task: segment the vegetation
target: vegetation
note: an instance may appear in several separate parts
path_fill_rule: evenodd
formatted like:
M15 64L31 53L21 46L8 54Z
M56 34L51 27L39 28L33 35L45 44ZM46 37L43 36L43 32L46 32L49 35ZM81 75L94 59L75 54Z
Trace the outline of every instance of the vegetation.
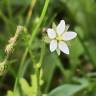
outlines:
M96 11L96 1L94 0L0 0L0 96L82 96L95 96L96 94ZM62 53L59 55L55 52L50 52L50 50L47 35L47 30L48 28L52 28L52 25L55 26L54 24L58 25L60 21L61 20L65 20L66 24L70 24L69 30L71 30L77 33L77 37L73 40L67 43L69 47L70 51L69 55Z

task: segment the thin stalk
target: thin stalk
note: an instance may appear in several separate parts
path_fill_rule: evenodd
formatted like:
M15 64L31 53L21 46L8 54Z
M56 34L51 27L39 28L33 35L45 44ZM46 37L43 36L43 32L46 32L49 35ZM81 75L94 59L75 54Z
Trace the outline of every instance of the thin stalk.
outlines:
M40 76L40 72L42 64L44 59L45 53L45 44L43 40L42 39L42 43L41 52L40 59L38 65L38 67L36 67L37 71L37 80L38 90L38 94L41 94L40 85L40 78L41 80Z
M31 18L33 9L36 3L36 0L31 0L30 8L29 9L27 17L25 24L27 26Z
M42 65L45 53L45 42L44 44L43 39L42 41L41 52L39 61L36 65L35 62L33 60L33 56L31 51L29 52L31 59L31 60L33 63L34 70L34 74L36 74L37 82L37 96L41 94L40 85L40 75L41 65Z
M45 3L43 10L41 14L41 16L39 22L36 27L32 33L31 37L28 44L29 44L28 47L26 47L25 51L21 60L21 61L18 74L15 82L14 89L14 93L16 91L19 78L22 77L22 68L24 65L25 60L27 56L27 54L32 43L38 32L38 30L44 18L48 7L49 1L50 0L46 0Z
M50 0L46 0L43 10L41 15L40 20L36 27L32 33L31 37L29 41L29 44L26 48L24 54L22 58L20 66L21 65L23 65L25 61L27 54L32 43L38 32L38 30L42 22L44 17L47 10L48 5L49 1Z
M8 22L9 24L9 22L8 18L4 15L2 11L0 9L0 16L4 21L6 24Z
M0 9L0 16L3 20L7 26L12 25L14 24L11 22L10 21L4 14Z
M41 53L40 56L39 65L41 68L41 64L42 65L45 53L45 44L43 40L42 41Z
M10 0L6 0L8 12L10 18L12 19L12 12L11 7Z

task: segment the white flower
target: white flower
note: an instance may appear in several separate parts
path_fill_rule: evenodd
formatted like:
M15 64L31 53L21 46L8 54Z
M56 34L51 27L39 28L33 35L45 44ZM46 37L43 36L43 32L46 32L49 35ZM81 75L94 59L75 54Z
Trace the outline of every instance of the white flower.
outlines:
M56 50L58 54L59 55L60 55L60 51L61 51L66 54L69 54L69 49L66 43L64 42L71 40L77 36L77 33L76 32L68 31L66 30L69 28L66 29L67 26L65 26L65 21L63 20L61 20L57 27L52 29L50 28L47 29L47 33L50 40L50 51L52 52Z

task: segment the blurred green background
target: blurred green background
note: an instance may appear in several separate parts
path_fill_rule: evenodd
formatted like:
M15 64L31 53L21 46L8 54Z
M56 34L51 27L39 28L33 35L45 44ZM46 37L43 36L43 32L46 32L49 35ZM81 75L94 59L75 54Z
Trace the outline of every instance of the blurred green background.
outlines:
M45 53L45 54L42 66L43 70L43 77L44 83L42 87L41 86L42 93L50 94L47 96L96 96L96 0L49 0L49 5L47 10L46 15L43 20L43 22L38 30L39 31L35 38L30 50L32 51L32 58L30 58L30 55L28 54L22 70L22 73L24 77L30 85L30 76L33 72L33 66L31 60L32 59L33 61L37 63L40 56L41 42L42 34L44 30L45 29L52 26L52 22L56 22L57 25L63 18L67 22L65 23L70 25L70 26L69 30L73 30L73 31L77 32L78 36L77 38L71 41L69 45L70 49L70 53L68 56L62 53L59 57L54 51L54 53L50 53L48 44L46 44ZM21 58L27 45L27 41L30 36L29 36L35 28L39 21L39 17L42 11L45 1L46 0L36 0L36 4L35 2L34 7L31 11L30 9L32 4L32 0L0 0L0 61L3 61L6 55L4 51L9 39L11 37L15 35L17 25L21 25L26 27L27 29L27 33L22 34L22 36L20 35L13 52L8 61L9 61L8 66L8 70L6 74L2 76L0 76L0 96L6 96L8 90L13 90L14 83L16 78ZM28 16L29 12L32 12L32 16L31 14L29 21ZM59 86L60 88L54 91L53 89ZM22 96L33 96L31 95L19 95Z

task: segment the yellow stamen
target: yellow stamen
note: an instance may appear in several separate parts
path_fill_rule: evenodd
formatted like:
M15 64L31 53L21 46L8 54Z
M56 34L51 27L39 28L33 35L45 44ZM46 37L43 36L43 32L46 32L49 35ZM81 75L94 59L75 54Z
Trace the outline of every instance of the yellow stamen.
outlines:
M61 41L62 40L62 36L61 35L57 35L56 40Z

